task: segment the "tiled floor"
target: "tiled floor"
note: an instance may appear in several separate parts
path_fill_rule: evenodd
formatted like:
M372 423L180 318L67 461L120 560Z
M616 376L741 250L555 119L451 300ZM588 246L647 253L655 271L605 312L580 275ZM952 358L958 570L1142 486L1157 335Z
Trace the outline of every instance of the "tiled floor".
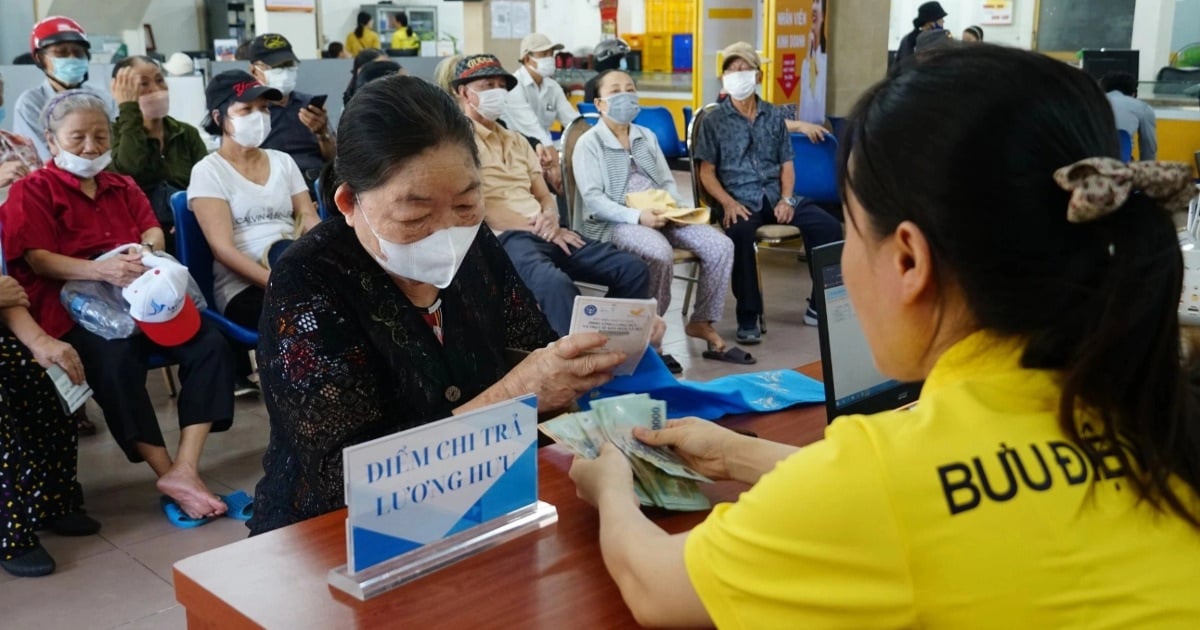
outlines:
M41 540L58 562L58 572L45 578L17 579L0 570L0 628L79 629L102 628L143 629L185 628L185 615L174 599L170 566L179 559L246 537L247 530L242 523L226 518L193 530L176 529L163 518L149 467L129 464L104 429L98 408L89 403L90 413L102 430L96 436L80 439L79 478L85 490L87 509L104 526L99 535L74 539L45 534ZM684 285L677 280L663 348L685 366L684 379L707 380L730 373L793 367L819 359L817 329L803 325L802 318L811 284L807 267L792 254L770 253L762 255L769 332L761 345L745 348L758 358L758 365L738 366L701 359L704 344L684 337L681 307ZM233 430L210 437L202 464L202 475L214 492L225 493L239 488L251 493L261 473L260 460L268 438L267 416L261 400L239 398ZM158 372L150 373L147 380L169 445L177 438L174 407ZM735 330L732 296L718 330L732 341ZM681 188L689 197L690 184L684 176Z

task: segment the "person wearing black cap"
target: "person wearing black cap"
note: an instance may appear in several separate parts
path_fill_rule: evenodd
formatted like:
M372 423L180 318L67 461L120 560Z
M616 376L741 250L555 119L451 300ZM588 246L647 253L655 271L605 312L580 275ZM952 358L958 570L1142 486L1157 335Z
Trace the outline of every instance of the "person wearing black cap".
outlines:
M281 34L267 33L252 39L248 52L250 72L257 81L280 92L282 97L270 104L271 130L261 147L281 151L292 156L309 184L315 181L326 162L333 159L336 149L335 137L329 125L326 108L310 104L314 96L294 90L300 63L289 41Z
M944 18L948 15L939 2L931 1L920 5L918 9L918 15L913 21L914 30L902 39L896 57L897 65L914 54L916 49L917 39L922 33L931 30L943 28Z
M482 189L487 225L495 232L522 280L532 292L551 326L560 335L568 335L574 299L579 293L575 280L608 286L611 298L649 298L649 268L639 257L607 243L587 239L561 225L557 202L544 180L539 159L524 137L495 122L503 112L508 91L517 85L517 79L506 71L494 55L480 54L465 57L457 63L451 86L461 108L473 124L482 177Z
M213 77L206 89L207 115L202 124L208 133L222 136L220 149L201 160L192 170L187 199L214 256L214 307L234 323L256 330L271 266L297 235L320 222L302 174L293 158L280 151L260 148L271 129L270 102L281 98L278 90L265 86L244 71L226 71ZM238 389L253 388L249 380L252 369L246 352L236 352Z

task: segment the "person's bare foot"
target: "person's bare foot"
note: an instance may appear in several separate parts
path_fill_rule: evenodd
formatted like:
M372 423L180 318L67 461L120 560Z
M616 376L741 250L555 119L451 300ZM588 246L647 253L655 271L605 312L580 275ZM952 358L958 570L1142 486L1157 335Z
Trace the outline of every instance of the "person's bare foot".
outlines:
M207 489L194 467L176 462L169 471L157 480L156 485L157 489L175 501L186 514L193 519L216 516L224 513L227 509L223 501Z
M710 349L720 352L726 348L726 343L719 333L715 329L710 322L689 322L685 327L685 335L706 341Z

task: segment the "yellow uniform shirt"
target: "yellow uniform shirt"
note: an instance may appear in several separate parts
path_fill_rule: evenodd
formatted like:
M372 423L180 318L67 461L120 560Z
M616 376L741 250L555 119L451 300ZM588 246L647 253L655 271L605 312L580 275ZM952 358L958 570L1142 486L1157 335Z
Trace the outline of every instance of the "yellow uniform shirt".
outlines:
M935 365L915 410L838 418L829 428L825 439L787 458L735 503L720 505L687 539L685 557L689 577L716 625L726 628L996 628L1026 630L1049 628L1200 628L1200 533L1178 518L1139 503L1114 460L1089 461L1058 427L1056 372L1019 368L1021 346L978 332L955 345Z
M497 124L493 130L472 120L475 131L475 140L480 160L482 192L486 218L494 213L509 211L529 219L536 217L542 210L541 204L532 192L533 179L543 177L539 159L526 138Z
M420 36L414 31L410 36L407 29L402 27L394 32L391 41L391 48L401 50L416 49L420 48Z
M346 37L345 47L346 51L353 57L363 50L372 48L381 49L381 41L377 32L373 31L370 27L365 27L362 39L357 37L352 30Z

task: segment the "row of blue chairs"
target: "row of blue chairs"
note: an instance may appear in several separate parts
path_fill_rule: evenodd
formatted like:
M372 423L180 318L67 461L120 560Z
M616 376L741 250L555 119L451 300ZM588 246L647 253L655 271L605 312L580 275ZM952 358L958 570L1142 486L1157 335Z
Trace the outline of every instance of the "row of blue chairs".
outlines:
M665 156L668 160L688 157L687 142L680 138L672 114L668 108L660 106L641 107L638 115L633 122L649 129L654 133ZM594 104L582 102L577 106L581 114L599 114ZM689 107L683 108L685 130L690 124L693 110ZM595 123L596 118L587 118L591 123Z

